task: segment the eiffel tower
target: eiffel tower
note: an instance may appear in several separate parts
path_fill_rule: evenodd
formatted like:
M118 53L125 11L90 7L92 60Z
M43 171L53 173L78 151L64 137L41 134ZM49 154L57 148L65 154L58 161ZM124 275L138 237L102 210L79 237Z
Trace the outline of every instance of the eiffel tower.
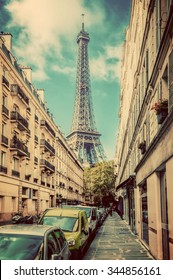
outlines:
M101 134L97 131L94 116L92 100L91 94L90 75L89 67L88 50L88 44L90 40L89 35L84 29L84 14L81 15L83 16L82 29L77 36L78 52L77 74L76 83L76 92L74 108L73 118L71 130L70 134L67 136L68 142L72 148L76 153L80 162L82 163L84 167L89 166L93 166L97 163L106 160L106 158L100 139Z

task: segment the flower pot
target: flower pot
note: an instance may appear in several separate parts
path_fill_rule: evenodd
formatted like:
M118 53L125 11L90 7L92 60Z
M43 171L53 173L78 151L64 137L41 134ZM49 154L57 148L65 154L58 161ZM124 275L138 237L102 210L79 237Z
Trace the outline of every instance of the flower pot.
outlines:
M157 118L158 124L162 124L165 119L166 118L168 114L168 110L164 110L160 111L157 115Z

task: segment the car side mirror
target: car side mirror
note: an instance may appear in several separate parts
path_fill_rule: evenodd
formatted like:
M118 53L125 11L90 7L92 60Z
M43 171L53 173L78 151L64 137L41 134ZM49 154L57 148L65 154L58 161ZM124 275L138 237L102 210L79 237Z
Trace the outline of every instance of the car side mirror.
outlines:
M96 216L92 216L92 220L96 221L94 220L96 220Z
M88 235L88 231L87 230L83 228L82 231L85 235Z
M62 256L61 256L57 254L52 254L51 257L52 260L62 260Z

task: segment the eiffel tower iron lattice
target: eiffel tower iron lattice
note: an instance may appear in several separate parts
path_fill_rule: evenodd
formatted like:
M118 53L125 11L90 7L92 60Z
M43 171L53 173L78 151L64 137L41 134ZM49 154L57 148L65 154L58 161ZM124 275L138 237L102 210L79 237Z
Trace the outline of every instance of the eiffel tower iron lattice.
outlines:
M69 135L67 136L68 142L72 148L76 153L78 157L83 166L92 166L96 163L107 160L100 140L101 134L97 130L95 121L92 101L90 79L89 63L88 54L88 44L90 40L89 35L84 29L84 19L82 25L82 29L77 36L78 52L77 74L76 81L76 92L75 101L71 131Z

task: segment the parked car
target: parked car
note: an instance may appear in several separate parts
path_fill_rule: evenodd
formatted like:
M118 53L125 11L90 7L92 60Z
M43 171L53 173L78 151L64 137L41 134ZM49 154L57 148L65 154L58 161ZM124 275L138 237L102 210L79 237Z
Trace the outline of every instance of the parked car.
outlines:
M76 205L64 205L61 207L66 208L73 208L86 211L87 216L88 220L89 231L89 235L90 237L94 235L96 233L97 227L97 207L90 206Z
M66 240L63 232L60 228L56 227L40 225L19 224L21 225L5 225L0 227L0 259L3 260L68 260L70 257L70 253L67 240Z
M44 212L39 221L39 224L59 226L63 231L68 242L70 251L72 255L72 259L76 259L80 258L83 254L88 243L88 235L89 233L87 216L85 211L83 211L76 209L75 209L74 209L52 208L54 209L48 209Z

